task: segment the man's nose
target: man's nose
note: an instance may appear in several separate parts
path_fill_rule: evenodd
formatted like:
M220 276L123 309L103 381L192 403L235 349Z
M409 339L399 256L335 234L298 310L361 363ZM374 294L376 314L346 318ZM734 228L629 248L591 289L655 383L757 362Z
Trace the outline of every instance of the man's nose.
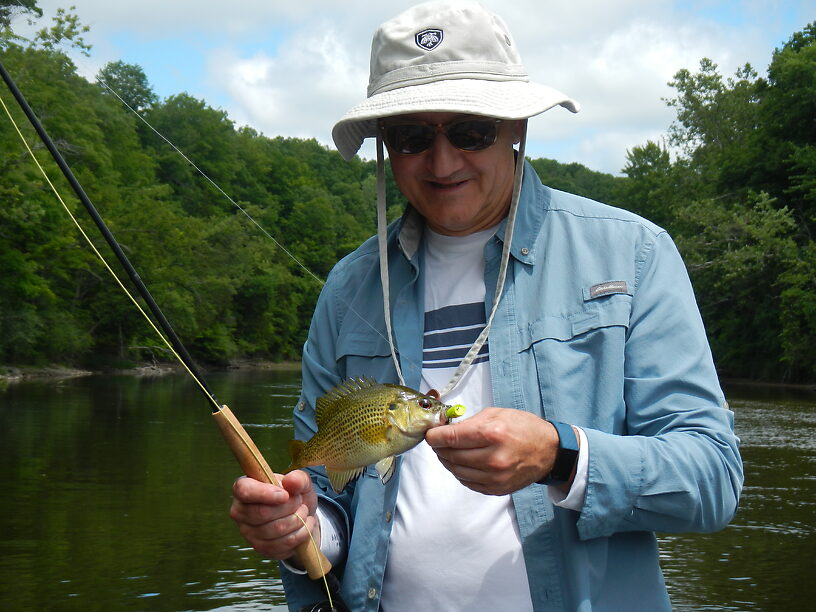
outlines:
M447 137L442 131L436 133L435 138L430 148L425 152L428 169L435 177L442 178L453 174L463 166L462 152L451 144Z

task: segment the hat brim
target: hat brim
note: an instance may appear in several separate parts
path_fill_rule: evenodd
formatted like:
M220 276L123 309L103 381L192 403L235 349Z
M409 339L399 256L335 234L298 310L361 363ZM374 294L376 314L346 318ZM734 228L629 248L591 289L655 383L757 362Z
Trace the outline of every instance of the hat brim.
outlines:
M423 112L448 112L472 114L511 120L529 118L559 105L575 113L580 110L580 105L561 92L548 86L517 80L490 81L483 79L450 79L430 83L399 88L373 95L352 109L336 123L332 131L332 136L338 150L344 159L349 160L354 157L366 138L376 136L377 120L384 117Z

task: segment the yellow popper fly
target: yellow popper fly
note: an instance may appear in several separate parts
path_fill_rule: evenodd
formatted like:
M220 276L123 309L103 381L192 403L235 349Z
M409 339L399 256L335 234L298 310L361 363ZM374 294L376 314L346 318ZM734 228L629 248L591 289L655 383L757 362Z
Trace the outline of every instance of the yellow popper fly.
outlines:
M407 387L391 384L381 384L365 377L343 382L318 399L315 412L317 431L307 442L296 440L290 441L289 450L292 460L289 470L310 466L325 465L332 487L339 493L349 481L360 475L367 465L374 465L384 484L393 474L396 455L406 452L421 442L427 429L448 423L451 417L462 415L461 406L449 406L430 395L425 395Z

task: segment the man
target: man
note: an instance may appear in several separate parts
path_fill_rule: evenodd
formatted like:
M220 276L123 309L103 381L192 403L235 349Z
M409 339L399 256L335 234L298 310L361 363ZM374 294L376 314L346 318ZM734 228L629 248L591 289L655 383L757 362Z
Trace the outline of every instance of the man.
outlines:
M236 481L231 514L257 551L284 561L282 573L291 609L322 598L319 587L297 572L292 553L308 536L302 519L341 574L344 598L352 610L670 610L653 531L709 531L723 528L735 513L743 477L732 417L721 392L687 274L673 243L663 230L630 213L544 187L524 160L525 120L558 104L577 113L577 104L558 91L529 82L509 32L499 18L470 2L431 2L417 6L381 26L374 36L369 95L333 128L339 153L351 159L366 136L385 143L397 184L411 205L403 217L335 266L319 299L303 354L303 394L295 410L295 436L306 440L315 432L315 400L343 379L364 376L442 393L442 400L467 406L466 418L428 431L425 442L403 455L394 478L383 485L372 468L336 495L321 470L295 471L283 477L282 489L247 479ZM382 184L378 204L382 220L385 206Z

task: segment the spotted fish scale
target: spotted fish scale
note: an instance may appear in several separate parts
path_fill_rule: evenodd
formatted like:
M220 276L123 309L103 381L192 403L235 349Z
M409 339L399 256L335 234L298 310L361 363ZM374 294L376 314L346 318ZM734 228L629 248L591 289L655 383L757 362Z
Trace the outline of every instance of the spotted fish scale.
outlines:
M317 432L308 442L294 441L290 443L291 469L314 465L324 465L335 490L341 490L348 481L358 476L367 465L375 464L384 482L393 474L394 456L408 450L420 442L428 428L447 422L445 410L449 407L436 399L403 386L378 383L366 377L343 382L318 399L315 413Z

